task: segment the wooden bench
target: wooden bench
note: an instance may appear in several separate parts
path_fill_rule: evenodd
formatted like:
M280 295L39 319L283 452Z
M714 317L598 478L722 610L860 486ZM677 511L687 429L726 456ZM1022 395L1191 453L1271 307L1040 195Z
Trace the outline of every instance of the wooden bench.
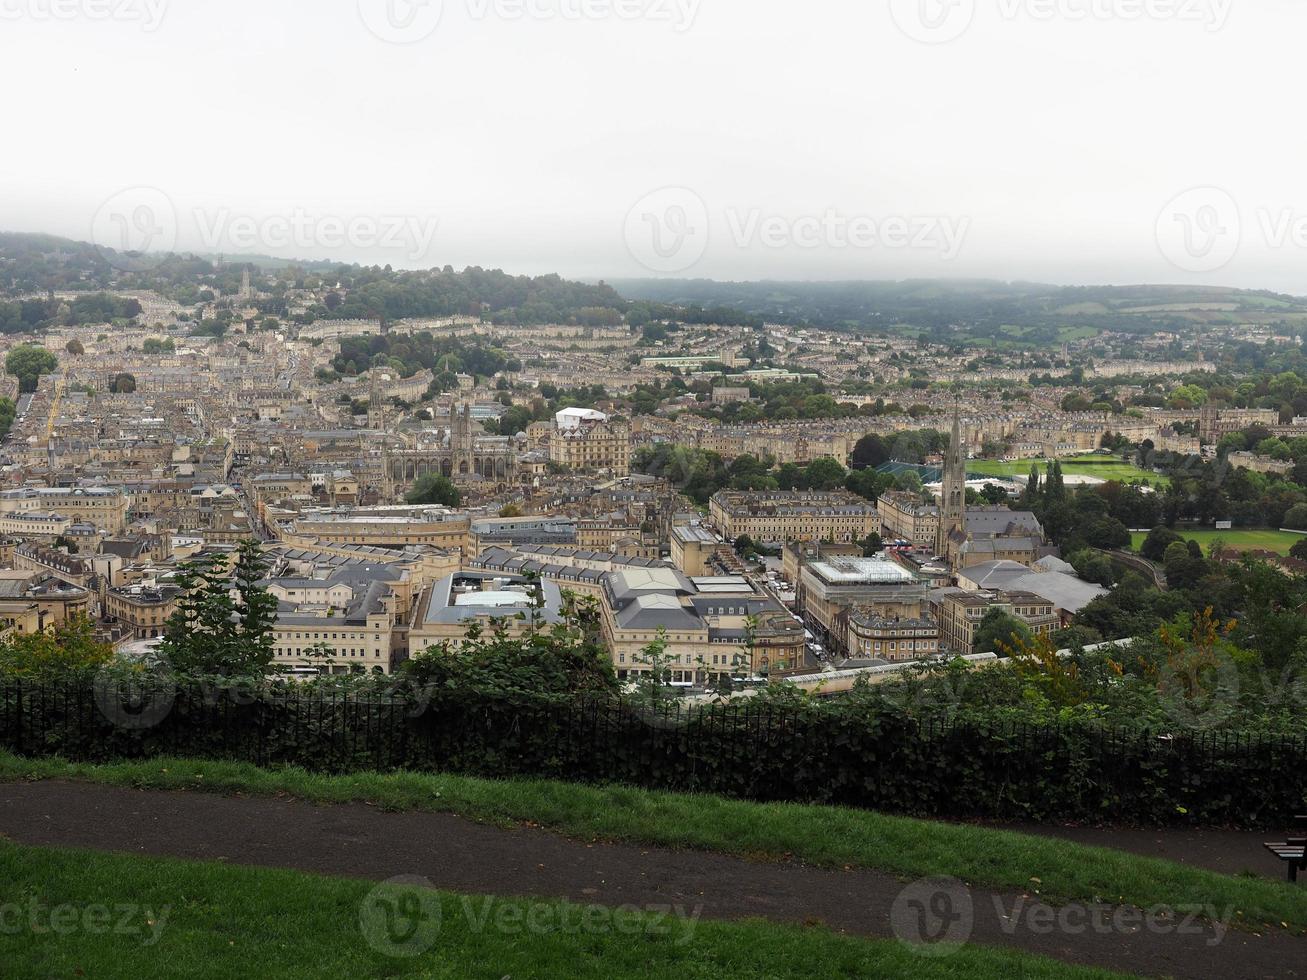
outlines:
M1296 882L1299 870L1307 871L1307 836L1293 836L1282 842L1273 842L1263 845L1270 851L1287 864L1288 878L1289 882ZM1301 815L1294 818L1296 826L1300 828L1307 828L1307 815Z

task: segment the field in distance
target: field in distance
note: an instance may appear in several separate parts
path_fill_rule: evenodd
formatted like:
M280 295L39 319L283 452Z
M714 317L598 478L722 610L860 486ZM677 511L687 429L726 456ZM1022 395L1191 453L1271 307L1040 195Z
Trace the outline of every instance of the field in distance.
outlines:
M1108 481L1114 480L1134 484L1148 484L1162 489L1170 484L1166 476L1142 469L1115 456L1090 455L1068 457L1059 461L1064 476L1086 476ZM1028 477L1032 467L1037 465L1042 474L1047 472L1048 460L972 460L967 462L967 472L978 476L1013 477Z
M1198 542L1205 554L1209 553L1212 542L1219 540L1227 548L1243 551L1260 550L1270 551L1286 556L1293 545L1307 536L1300 533L1270 529L1248 529L1218 530L1203 528L1204 529L1176 530L1184 539ZM1132 548L1138 551L1147 535L1143 533L1133 533L1132 538Z

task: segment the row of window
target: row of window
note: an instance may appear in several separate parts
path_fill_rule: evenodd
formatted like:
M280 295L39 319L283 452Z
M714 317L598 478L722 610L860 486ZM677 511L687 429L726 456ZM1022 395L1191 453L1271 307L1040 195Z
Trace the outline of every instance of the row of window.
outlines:
M878 642L873 643L873 651L879 652L884 648L887 652L907 651L932 651L936 649L938 642L931 640L923 640L919 641L904 641L898 642L892 641L884 643Z
M329 636L326 632L303 633L297 632L293 634L293 638L297 640L309 640L348 639L355 634L348 634L343 637L337 632L332 632ZM374 642L381 642L381 634L374 634ZM287 634L287 638L290 639L290 634Z
M713 654L710 659L713 666L730 666L735 663L736 659L723 654ZM700 659L698 655L683 654L668 656L667 660L689 663L695 663ZM624 653L619 653L618 664L627 664L627 655ZM636 663L646 663L642 657L637 657L632 659Z
M333 655L340 657L368 657L368 651L362 648L337 649L333 649ZM277 647L275 651L277 657L298 657L303 656L305 652L304 648ZM374 651L371 655L375 658L380 658L383 654L379 651Z

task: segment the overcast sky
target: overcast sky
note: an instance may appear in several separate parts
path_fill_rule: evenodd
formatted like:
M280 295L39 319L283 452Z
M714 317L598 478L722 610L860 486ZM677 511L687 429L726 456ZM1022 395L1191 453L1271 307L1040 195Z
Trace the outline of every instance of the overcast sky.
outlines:
M0 155L0 229L50 232L113 244L333 258L414 267L473 264L580 277L659 275L804 279L972 276L1078 283L1207 282L1307 293L1307 129L1299 118L1307 3L1297 0L442 0L0 0L0 76L5 94L6 151Z

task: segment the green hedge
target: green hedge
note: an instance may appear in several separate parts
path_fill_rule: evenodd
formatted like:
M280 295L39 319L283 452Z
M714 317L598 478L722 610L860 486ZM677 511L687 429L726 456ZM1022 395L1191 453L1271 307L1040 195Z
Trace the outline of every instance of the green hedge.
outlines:
M0 681L0 745L25 756L57 755L89 763L167 755L301 766L321 772L403 769L452 772L489 777L531 776L719 794L752 799L834 803L921 816L1260 827L1280 824L1307 801L1307 740L1213 732L1157 732L1104 728L1092 724L1030 725L1015 723L924 722L894 708L876 711L836 700L775 704L759 700L692 708L674 703L658 709L611 697L567 698L454 690L408 691L402 696L354 695L326 696L248 686L222 687L190 681L132 690L90 679L76 682Z

